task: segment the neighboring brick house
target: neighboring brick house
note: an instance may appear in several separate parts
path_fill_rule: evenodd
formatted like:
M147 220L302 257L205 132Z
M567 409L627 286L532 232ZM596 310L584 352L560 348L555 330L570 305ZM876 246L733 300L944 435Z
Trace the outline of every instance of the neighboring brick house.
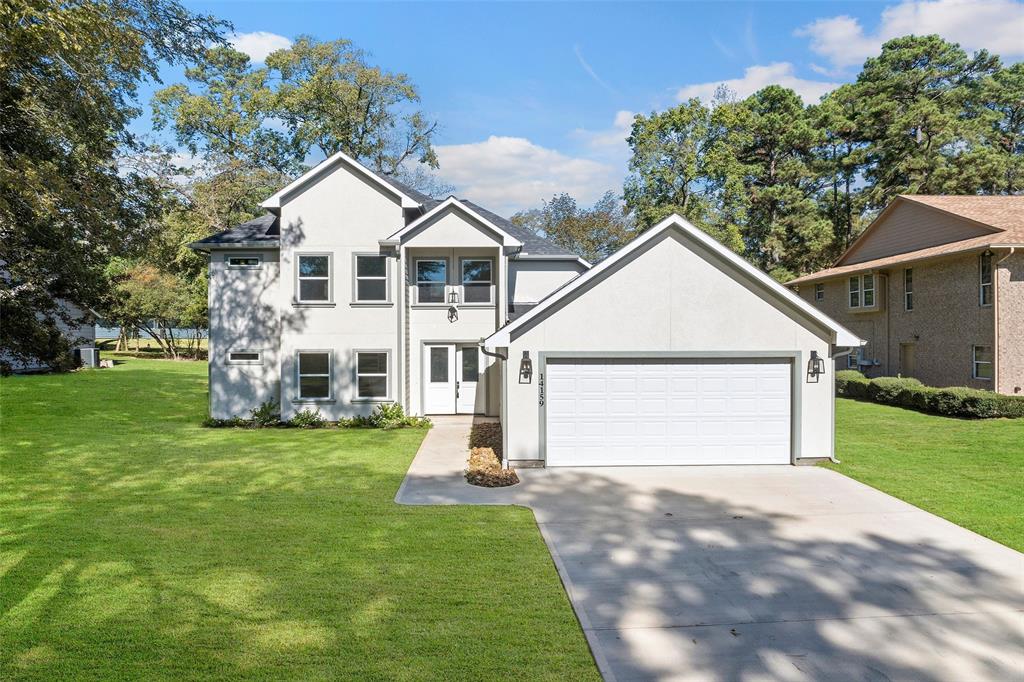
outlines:
M869 376L911 376L933 386L968 386L1012 394L1024 393L1024 196L954 196L902 195L896 198L830 268L792 280L787 286L868 342L861 350L836 360L839 367L858 368Z

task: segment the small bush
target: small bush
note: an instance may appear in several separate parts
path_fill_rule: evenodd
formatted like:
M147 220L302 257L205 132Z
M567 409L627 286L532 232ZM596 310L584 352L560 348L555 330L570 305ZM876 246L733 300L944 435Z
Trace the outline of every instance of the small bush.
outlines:
M270 400L262 403L258 407L251 410L249 423L254 428L262 428L280 425L280 412L279 405L276 400Z
M239 428L248 427L249 423L245 420L238 417L234 417L226 419L219 419L208 417L202 421L202 426L208 428Z
M468 467L465 472L466 479L470 484L483 487L503 487L513 485L520 481L514 469L503 469L499 460L493 449L485 447L476 447L471 449L468 462Z
M311 429L323 428L327 425L327 421L318 410L306 408L295 413L288 423L291 427Z
M854 370L841 370L836 373L836 388L837 394L846 397L861 399L866 399L869 381L861 372Z
M901 395L909 390L907 389L922 387L921 381L911 378L887 377L879 377L869 381L867 388L867 397L877 402L894 405L901 405L908 397Z
M405 414L401 404L397 403L381 403L368 418L371 427L383 429L390 429L408 427L425 427L431 424L429 418L409 416Z

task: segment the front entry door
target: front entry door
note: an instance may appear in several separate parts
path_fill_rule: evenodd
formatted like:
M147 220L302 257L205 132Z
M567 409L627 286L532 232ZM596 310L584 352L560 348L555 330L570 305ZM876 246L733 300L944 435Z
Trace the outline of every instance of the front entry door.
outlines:
M424 379L424 413L429 414L456 414L456 346L452 344L431 344L424 347L423 369Z
M481 357L479 347L475 345L464 345L457 348L457 392L456 407L458 413L471 414L484 411L484 403L482 395L478 399L478 386L483 387L479 380L481 369Z

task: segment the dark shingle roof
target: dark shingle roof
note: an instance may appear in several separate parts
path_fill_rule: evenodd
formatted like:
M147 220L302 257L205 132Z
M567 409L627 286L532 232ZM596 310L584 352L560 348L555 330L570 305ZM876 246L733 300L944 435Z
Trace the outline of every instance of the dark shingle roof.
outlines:
M576 255L559 246L530 230L519 226L507 219L502 217L467 200L459 200L465 205L475 211L518 240L523 243L523 253L532 255L561 256L575 259Z
M279 246L280 230L279 217L269 213L191 244L191 247L200 249L213 246L264 246L270 248Z

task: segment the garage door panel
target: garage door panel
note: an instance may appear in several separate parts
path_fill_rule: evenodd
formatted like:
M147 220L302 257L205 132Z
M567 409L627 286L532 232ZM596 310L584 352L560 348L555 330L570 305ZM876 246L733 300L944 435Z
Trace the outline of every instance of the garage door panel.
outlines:
M548 383L546 446L548 466L652 465L657 464L726 464L789 463L790 457L791 418L790 413L790 361L696 359L692 360L629 360L587 359L573 361L551 360L546 367Z

